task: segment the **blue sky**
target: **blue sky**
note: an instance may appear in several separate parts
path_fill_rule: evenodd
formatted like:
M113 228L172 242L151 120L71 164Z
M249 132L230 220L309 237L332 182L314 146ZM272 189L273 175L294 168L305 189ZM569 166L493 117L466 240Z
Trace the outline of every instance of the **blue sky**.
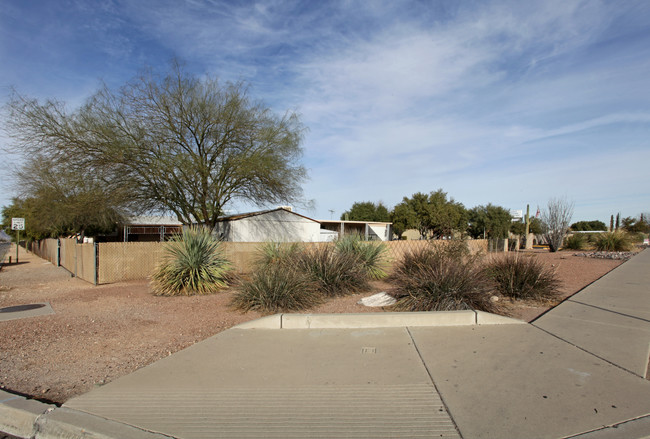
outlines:
M304 185L305 197L315 201L315 209L300 212L316 218L337 218L356 201L383 201L389 208L413 193L442 189L467 207L491 203L514 209L543 207L550 197L564 197L575 202L574 220L599 219L608 223L610 214L631 216L650 211L650 2L644 1L385 1L218 1L202 0L60 1L0 0L0 103L6 102L12 88L29 97L62 99L73 109L98 88L101 80L115 88L136 75L145 65L164 70L173 56L183 60L193 72L251 83L251 93L280 113L288 109L298 111L309 130L304 142L304 161L311 179ZM3 173L0 204L8 204L11 194L11 175ZM11 163L16 159L1 152L0 160ZM0 147L10 141L0 136ZM232 206L243 211L250 206Z

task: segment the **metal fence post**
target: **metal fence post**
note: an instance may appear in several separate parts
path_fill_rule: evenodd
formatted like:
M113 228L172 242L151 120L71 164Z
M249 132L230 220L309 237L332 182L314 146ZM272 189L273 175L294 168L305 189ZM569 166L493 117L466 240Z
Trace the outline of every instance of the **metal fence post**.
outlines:
M94 241L93 248L93 257L94 277L94 285L98 285L98 243Z

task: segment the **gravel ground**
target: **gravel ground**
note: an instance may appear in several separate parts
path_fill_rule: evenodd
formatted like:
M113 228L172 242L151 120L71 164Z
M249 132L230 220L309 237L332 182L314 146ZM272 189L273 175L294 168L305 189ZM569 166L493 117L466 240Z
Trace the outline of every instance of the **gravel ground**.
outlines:
M0 322L0 388L29 395L41 400L60 403L108 382L242 322L259 318L261 314L254 312L243 313L228 308L232 293L228 291L209 296L179 297L157 297L150 294L147 281L134 281L108 285L94 286L71 276L68 272L33 255L21 252L19 265L6 265L0 272L0 307L48 301L56 312L51 315ZM561 297L570 296L623 262L618 260L583 258L566 252L552 253L536 251L534 255L555 269L562 284ZM362 312L383 312L383 308L369 308L356 304L361 298L380 291L390 291L390 284L377 281L370 292L332 300L312 310L317 313ZM553 303L526 303L501 300L505 314L530 321L553 305Z

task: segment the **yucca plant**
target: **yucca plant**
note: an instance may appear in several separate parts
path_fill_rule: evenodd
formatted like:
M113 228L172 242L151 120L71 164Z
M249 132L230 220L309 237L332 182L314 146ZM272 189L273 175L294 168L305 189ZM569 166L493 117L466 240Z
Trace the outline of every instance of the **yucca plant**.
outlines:
M371 279L381 279L387 276L385 269L387 264L387 259L386 257L388 249L384 243L377 241L365 241L358 235L352 234L350 235L345 235L335 242L335 248L337 252L344 253L348 253L357 256L364 269Z
M297 268L308 274L317 284L319 290L326 296L340 296L368 289L368 275L358 255L346 252L338 252L333 245L323 245L297 254Z
M498 310L497 305L490 300L491 287L476 257L470 256L467 251L463 250L464 245L453 242L446 245L425 247L406 254L402 260L396 265L391 278L396 287L393 293L397 299L395 309L406 311L434 311L465 310L470 309L494 312Z
M314 283L309 276L305 273L282 264L273 264L254 272L249 280L243 281L233 296L232 306L243 311L256 310L265 313L271 313L302 310L310 308L320 303L322 299Z
M521 255L517 253L508 253L493 257L485 267L485 273L494 283L496 291L505 296L517 299L551 300L557 298L559 283L553 270L547 267L533 255Z
M600 234L595 241L595 246L598 251L630 251L632 247L632 243L625 232L616 231L614 232L608 232Z
M200 227L185 228L182 234L177 235L165 244L161 262L153 273L151 285L153 293L161 296L198 295L211 294L227 286L227 275L231 267L224 254L220 241L214 238L210 230Z

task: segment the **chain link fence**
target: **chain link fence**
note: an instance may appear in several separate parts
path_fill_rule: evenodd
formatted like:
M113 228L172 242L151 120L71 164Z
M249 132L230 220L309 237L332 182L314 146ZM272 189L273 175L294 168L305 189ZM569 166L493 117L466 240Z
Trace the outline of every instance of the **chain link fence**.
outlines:
M108 284L123 281L149 278L162 259L164 243L158 242L122 242L87 244L78 244L75 239L48 239L30 243L30 251L56 265L63 267L77 277L94 284ZM253 269L263 243L249 243L224 242L223 246L226 258L230 261L235 271L240 274L248 273ZM384 242L387 248L386 258L389 266L403 258L406 253L417 251L429 245L446 245L447 241L404 240ZM471 253L485 253L500 248L507 251L507 244L495 242L491 243L487 240L470 240L466 241ZM324 245L333 245L329 243L302 243L309 248Z

